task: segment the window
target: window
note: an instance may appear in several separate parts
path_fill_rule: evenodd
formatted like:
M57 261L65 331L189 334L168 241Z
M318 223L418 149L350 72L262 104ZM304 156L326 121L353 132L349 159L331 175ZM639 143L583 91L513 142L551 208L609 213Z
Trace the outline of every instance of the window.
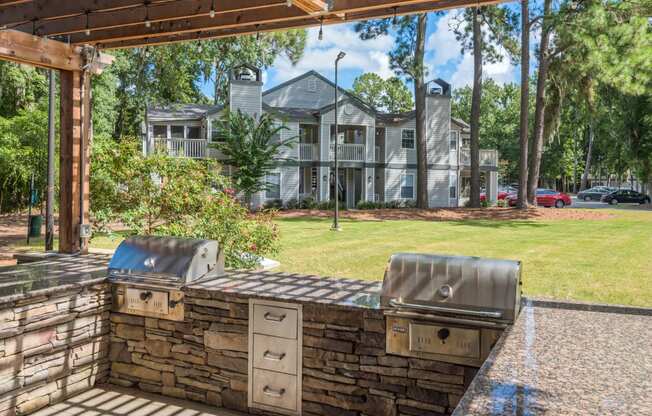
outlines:
M301 124L299 126L299 131L300 143L317 143L317 126L313 125Z
M414 174L402 174L401 177L401 198L410 199L414 198Z
M184 138L184 133L185 127L183 126L171 126L171 137L174 138Z
M403 149L414 149L415 147L415 130L413 129L403 129L402 132L402 140L401 145Z
M456 186L452 185L449 190L449 198L451 199L455 199L457 197L456 194Z
M457 150L458 136L458 132L456 131L451 131L450 134L450 149L451 151L455 151Z
M191 139L199 139L200 137L200 128L198 127L188 127L187 129L187 133L186 138Z
M154 138L167 138L167 126L165 125L154 125L153 128L153 134Z
M265 195L267 199L280 199L280 172L271 172L266 175L266 195Z

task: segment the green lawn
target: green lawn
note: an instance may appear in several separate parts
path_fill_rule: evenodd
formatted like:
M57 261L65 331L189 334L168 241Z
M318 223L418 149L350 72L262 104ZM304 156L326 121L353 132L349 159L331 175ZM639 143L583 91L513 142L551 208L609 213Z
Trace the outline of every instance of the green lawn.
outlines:
M335 233L329 230L331 219L278 219L281 232L281 251L278 257L283 271L376 280L382 279L386 262L391 254L402 251L480 256L521 260L523 264L523 289L526 294L535 296L643 306L652 306L652 212L631 212L613 210L614 218L597 220L517 221L450 221L446 222L401 220L385 221L342 221L343 231ZM121 239L97 235L92 242L93 247L114 248Z
M283 271L381 280L387 260L391 254L402 251L480 256L521 260L523 264L523 289L525 294L536 296L644 306L652 306L652 212L633 212L613 211L615 218L605 220L503 221L428 222L422 221L342 221L343 232L329 232L330 220L318 219L284 219L279 221L282 238L282 249L279 257Z

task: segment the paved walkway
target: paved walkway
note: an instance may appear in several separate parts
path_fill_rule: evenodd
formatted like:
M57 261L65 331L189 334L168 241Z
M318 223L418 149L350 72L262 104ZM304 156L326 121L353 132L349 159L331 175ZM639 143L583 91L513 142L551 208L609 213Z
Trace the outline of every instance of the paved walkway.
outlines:
M170 398L115 386L99 386L63 402L50 406L32 414L32 416L245 416L241 413L191 402Z

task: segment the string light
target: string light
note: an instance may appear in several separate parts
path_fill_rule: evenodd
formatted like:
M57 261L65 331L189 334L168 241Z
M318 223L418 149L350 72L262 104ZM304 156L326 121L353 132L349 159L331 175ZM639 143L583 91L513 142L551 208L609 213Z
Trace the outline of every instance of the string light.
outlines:
M146 10L145 22L144 23L146 28L150 28L151 27L151 23L149 19L149 1L145 1L144 3Z
M86 16L86 23L85 34L86 36L90 36L91 32L89 26L89 14L90 12L88 10L85 12Z
M318 38L319 41L323 40L323 17L324 16L320 17L320 27L319 31Z
M212 0L211 4L211 8L209 14L209 15L211 19L215 17L215 0Z
M33 19L32 22L32 35L35 36L36 34L36 25L37 19Z
M255 27L257 32L256 33L256 39L257 41L260 40L259 24L256 24Z
M394 15L392 21L392 22L395 26L397 23L397 7L395 7L393 8L394 12Z
M293 0L287 0L286 3L287 7L292 7L293 3Z

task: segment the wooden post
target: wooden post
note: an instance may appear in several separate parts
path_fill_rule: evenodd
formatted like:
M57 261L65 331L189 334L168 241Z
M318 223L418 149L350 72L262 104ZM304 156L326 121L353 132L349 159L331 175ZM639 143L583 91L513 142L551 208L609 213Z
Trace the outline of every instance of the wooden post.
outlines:
M88 222L89 192L89 158L90 108L88 95L90 83L89 77L80 71L60 71L60 82L61 89L60 154L60 196L59 219L59 252L64 253L86 253L88 249L88 241L80 239L80 225ZM83 181L83 187L79 185Z

